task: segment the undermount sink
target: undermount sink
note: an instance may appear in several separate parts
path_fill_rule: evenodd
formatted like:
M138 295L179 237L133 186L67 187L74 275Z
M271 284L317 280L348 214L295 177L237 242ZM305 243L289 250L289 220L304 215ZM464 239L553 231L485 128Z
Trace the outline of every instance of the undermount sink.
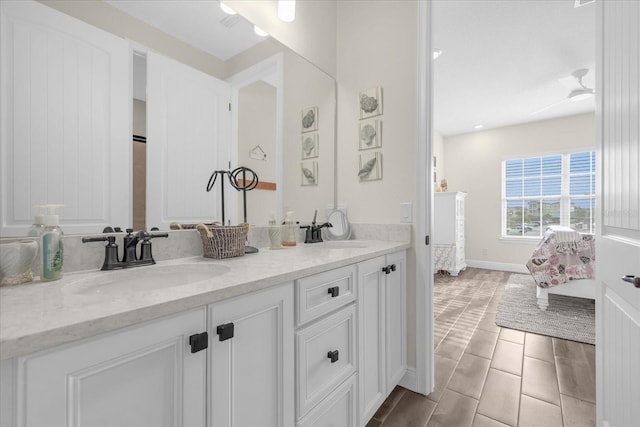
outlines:
M178 265L172 265L141 267L107 272L98 272L92 276L75 281L65 286L65 291L73 294L84 295L117 294L125 294L147 292L190 284L209 279L222 275L229 271L229 267L217 264L182 264Z
M365 248L368 246L361 242L350 240L343 240L341 241L326 241L317 244L313 244L320 248L333 249L361 248Z

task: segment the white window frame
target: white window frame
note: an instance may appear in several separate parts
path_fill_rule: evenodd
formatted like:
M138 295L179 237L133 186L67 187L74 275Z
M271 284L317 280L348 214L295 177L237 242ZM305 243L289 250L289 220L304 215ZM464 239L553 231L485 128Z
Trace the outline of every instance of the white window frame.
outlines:
M542 237L544 230L541 229L540 235L532 236L507 234L507 210L506 205L509 200L533 201L538 200L560 200L560 225L565 226L570 226L570 208L572 199L593 199L595 202L595 187L592 195L584 196L570 196L570 155L585 152L595 152L595 148L583 148L567 151L535 154L535 153L519 156L504 158L501 163L501 239L512 240L516 240L537 241ZM548 157L552 156L561 156L561 194L550 196L533 196L506 199L506 163L511 160ZM592 213L595 216L595 207Z

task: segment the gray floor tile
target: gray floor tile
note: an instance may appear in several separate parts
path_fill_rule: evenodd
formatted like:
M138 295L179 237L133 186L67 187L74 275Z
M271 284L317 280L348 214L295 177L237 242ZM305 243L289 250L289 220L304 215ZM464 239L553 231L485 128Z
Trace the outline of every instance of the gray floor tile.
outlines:
M485 314L478 324L477 328L488 331L498 333L501 328L495 324L495 313L485 313Z
M450 390L446 390L431 417L426 427L470 427L472 423L476 409L478 404L477 400Z
M572 359L579 362L588 362L581 343L555 338L553 338L554 356Z
M560 407L522 394L521 400L518 427L541 427L562 426L562 415Z
M494 332L485 331L481 329L476 329L465 351L474 355L489 359L491 358L498 338L498 333Z
M382 421L384 421L395 407L407 390L401 387L395 387L374 415L373 418Z
M556 357L556 367L558 374L558 378L560 393L565 394L583 400L590 402L595 403L595 382L591 373L591 369L588 363L561 357Z
M435 356L434 365L435 383L433 392L426 396L431 400L438 403L457 365L457 361L436 354Z
M556 364L525 356L523 365L522 384L522 393L531 397L559 406L560 404L560 398L555 365Z
M477 412L488 417L506 424L513 426L517 425L520 394L520 377L518 376L490 368L480 400Z
M546 361L551 363L555 363L552 339L549 337L538 335L530 333L526 333L525 340L524 355L530 357Z
M596 427L596 408L594 403L584 401L565 395L561 395L562 408L564 427Z
M478 413L477 412L473 422L472 427L508 427L508 425L504 424L492 419Z
M384 427L424 427L427 423L436 406L436 403L419 394L409 391L407 391L402 397L394 409L381 425Z
M434 352L437 354L454 360L459 360L463 353L470 339L470 333L464 331L452 330L444 337Z
M501 328L499 339L513 342L519 344L524 345L525 332L524 332L506 328Z
M479 399L484 385L485 379L489 369L490 360L468 353L464 353L459 362L448 384L447 388L475 399Z
M521 375L522 369L523 349L523 345L512 342L499 339L495 348L491 364L491 367L503 371L517 375Z

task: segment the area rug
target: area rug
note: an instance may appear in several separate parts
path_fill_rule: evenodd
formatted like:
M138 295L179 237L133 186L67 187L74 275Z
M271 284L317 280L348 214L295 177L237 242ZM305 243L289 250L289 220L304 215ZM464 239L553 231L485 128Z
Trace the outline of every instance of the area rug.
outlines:
M549 306L546 311L541 311L537 305L536 290L536 284L530 275L512 273L506 285L504 293L498 306L495 321L498 326L554 337L591 344L595 344L595 305L593 300L556 295L549 295Z

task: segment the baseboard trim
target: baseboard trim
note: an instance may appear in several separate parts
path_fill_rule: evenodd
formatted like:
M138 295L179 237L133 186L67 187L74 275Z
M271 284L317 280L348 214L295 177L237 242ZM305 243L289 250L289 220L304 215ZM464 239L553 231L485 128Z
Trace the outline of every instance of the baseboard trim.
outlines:
M494 262L489 261L473 260L467 259L466 262L468 267L510 272L521 273L530 273L524 264L517 264Z
M414 367L407 367L404 375L400 381L399 385L412 391L419 393L417 386L418 382L416 370Z

